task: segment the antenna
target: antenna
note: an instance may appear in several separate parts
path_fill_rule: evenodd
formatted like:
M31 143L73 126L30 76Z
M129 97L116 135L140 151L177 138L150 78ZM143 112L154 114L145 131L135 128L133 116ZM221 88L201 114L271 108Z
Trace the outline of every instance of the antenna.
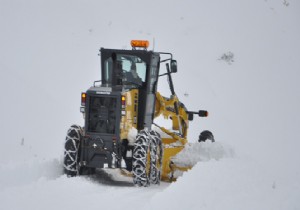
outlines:
M153 37L153 52L155 48L155 37Z

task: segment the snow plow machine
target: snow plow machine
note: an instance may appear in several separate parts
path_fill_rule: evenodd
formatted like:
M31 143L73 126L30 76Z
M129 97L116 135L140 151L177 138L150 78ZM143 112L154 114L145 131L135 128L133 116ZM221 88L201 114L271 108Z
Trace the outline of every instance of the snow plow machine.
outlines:
M208 117L208 112L204 110L196 111L189 111L179 100L175 93L171 74L177 73L177 63L171 53L147 51L150 42L141 40L131 40L132 50L108 49L100 48L101 72L101 80L95 81L93 86L81 94L81 105L80 109L84 117L84 126L72 125L67 132L64 151L64 172L69 176L86 175L95 173L96 169L117 169L124 175L132 178L134 185L147 187L151 184L159 184L161 180L166 181L176 181L177 173L189 170L192 166L174 161L174 157L182 151L187 143L187 136L189 121L193 120L193 116ZM158 77L167 76L171 93L169 98L161 95L157 90ZM154 118L161 116L172 121L172 129L167 129L154 123ZM203 131L199 137L199 141L214 140L213 134L209 131ZM161 64L165 64L166 68L162 73L160 71Z

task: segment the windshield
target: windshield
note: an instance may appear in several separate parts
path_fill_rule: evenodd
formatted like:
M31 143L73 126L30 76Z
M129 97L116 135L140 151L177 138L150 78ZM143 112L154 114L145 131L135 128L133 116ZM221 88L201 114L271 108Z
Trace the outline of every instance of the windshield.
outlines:
M145 82L146 76L146 64L140 57L132 55L117 54L116 56L115 71L116 78L118 82L116 83L120 84L120 82L118 81L122 81L121 85L122 84L131 84L142 85L143 82ZM104 61L104 75L103 82L107 84L112 84L113 66L113 61L112 57L110 57Z

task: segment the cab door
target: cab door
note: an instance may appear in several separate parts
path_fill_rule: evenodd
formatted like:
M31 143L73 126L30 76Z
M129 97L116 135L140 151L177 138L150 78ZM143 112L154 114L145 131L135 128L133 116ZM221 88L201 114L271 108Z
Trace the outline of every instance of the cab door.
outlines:
M147 80L148 82L146 90L146 105L145 110L144 127L151 129L151 126L153 122L155 107L156 98L157 84L158 79L159 69L160 58L158 54L152 54L151 62L147 74Z

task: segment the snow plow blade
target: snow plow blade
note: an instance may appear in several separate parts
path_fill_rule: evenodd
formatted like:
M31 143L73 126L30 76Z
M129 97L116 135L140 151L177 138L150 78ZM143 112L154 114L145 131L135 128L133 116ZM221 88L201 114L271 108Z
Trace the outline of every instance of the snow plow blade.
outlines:
M176 178L184 172L187 171L193 167L191 166L183 166L176 164L172 161L173 156L174 157L184 149L184 146L175 146L170 143L166 143L174 141L173 139L168 139L164 138L162 139L164 147L164 151L162 161L162 169L161 180L168 182L176 181Z

